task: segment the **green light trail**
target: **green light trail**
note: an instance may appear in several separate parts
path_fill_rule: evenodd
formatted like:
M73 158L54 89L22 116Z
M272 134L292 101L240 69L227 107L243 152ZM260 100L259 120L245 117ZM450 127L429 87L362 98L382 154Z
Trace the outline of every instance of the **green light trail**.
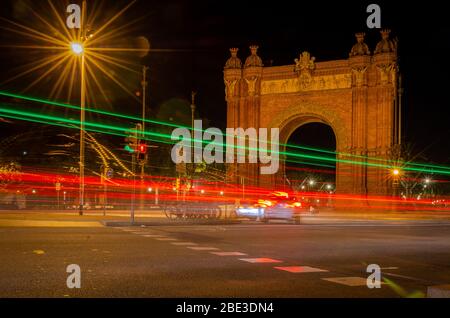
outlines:
M41 99L33 97L26 96L0 91L0 96L11 97L11 98L22 99L28 101L36 102L50 105L55 106L62 107L75 110L80 111L81 107L77 106L63 103ZM88 112L90 112L110 116L120 118L141 122L142 122L142 118L116 113L89 108L84 109ZM178 125L160 121L146 119L145 122L150 123L178 128L190 128L190 126L186 126Z
M2 116L9 118L20 120L28 121L38 123L58 126L68 128L75 129L79 129L80 122L76 120L73 120L56 117L24 112L17 111L7 110L0 108L0 113L4 113ZM112 126L103 125L99 124L85 123L85 125L89 126L93 126L84 128L88 131L107 134L116 136L125 137L130 136L122 131L130 131L130 128L120 128ZM144 138L145 140L168 144L174 144L174 142L166 142L159 139ZM103 128L118 128L114 130L120 131L123 133L101 130L97 129L92 127L96 127ZM145 133L148 134L153 134L151 133Z
M422 163L418 163L387 160L379 158L371 157L367 156L343 153L310 147L296 145L284 144L279 143L279 146L285 147L305 150L336 155L342 155L344 156L370 160L394 163L397 167L403 165L407 166L424 167L447 170L450 172L450 167ZM0 96L8 97L52 105L72 109L79 111L81 107L73 105L26 96L0 91ZM99 114L120 118L141 122L142 122L142 118L122 114L87 108L86 111ZM192 129L188 126L178 125L160 121L145 119L144 122L177 128L183 128ZM223 135L227 137L227 134ZM244 149L250 149L249 147Z
M297 158L318 160L319 161L323 161L336 163L337 162L350 164L376 167L389 169L393 169L394 166L383 164L350 160L314 155L303 154L288 152L279 152L279 154ZM61 122L73 125L79 125L81 123L77 120L62 118L59 117L9 109L4 108L0 108L0 113L8 115L16 116L18 115L26 118L29 117L46 121L52 121L47 123ZM85 126L88 128L112 130L116 135L127 136L126 132L131 130L126 127L113 126L109 125L89 122L85 122ZM170 139L171 135L146 131L142 133L147 137L143 139L158 142L162 142L164 141L148 138L147 136L157 137L172 140L170 142L163 142L167 144L173 144L177 142ZM409 171L415 171L439 174L450 175L450 171L434 169L420 169L406 165L401 169ZM233 146L236 148L241 148L258 151L258 149L246 147ZM190 139L198 142L209 143L209 141Z
M34 119L27 117L16 116L8 114L3 117L19 120L55 126L64 127L62 128L79 129L71 124L66 124L48 121L36 119ZM298 163L307 165L324 167L333 169L336 167L333 165L329 165L304 161L284 160L287 162ZM87 131L105 134L121 137L126 137L126 134L115 133L107 131L90 128L84 129ZM159 140L147 139L145 140L154 141L160 143L169 144L173 146L174 142L166 142Z

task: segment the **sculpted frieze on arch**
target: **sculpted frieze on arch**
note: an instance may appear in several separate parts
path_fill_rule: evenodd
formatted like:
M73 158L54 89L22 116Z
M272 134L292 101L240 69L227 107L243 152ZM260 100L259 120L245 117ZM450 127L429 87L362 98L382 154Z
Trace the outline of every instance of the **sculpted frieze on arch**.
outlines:
M305 74L297 78L286 79L264 80L261 83L261 95L268 94L293 93L305 91L314 91L338 89L342 89L351 88L352 80L352 73L344 74L316 76L311 76L305 73Z

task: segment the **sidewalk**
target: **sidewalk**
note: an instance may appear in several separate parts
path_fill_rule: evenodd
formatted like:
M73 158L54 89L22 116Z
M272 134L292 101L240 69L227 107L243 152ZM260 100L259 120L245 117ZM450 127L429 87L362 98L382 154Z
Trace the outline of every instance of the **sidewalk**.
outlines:
M331 209L322 209L317 215L318 217L323 218L355 219L362 220L445 220L450 221L450 212L444 211L392 211L388 212L384 211L369 210L363 210L335 211Z
M0 211L0 227L94 227L103 226L106 224L125 224L130 222L130 212L125 210L107 211L106 216L103 215L103 211L85 211L83 216L78 215L78 211L57 210L51 211L25 211ZM335 211L328 209L315 214L311 214L307 213L303 215L304 224L324 224L349 222L356 223L365 222L369 224L378 221L400 222L404 221L408 223L417 222L422 224L427 223L435 223L450 224L450 213L442 212L416 212L418 211L404 212L344 211ZM169 220L161 210L154 210L150 211L135 211L135 224L142 224L148 223L161 224L171 224L176 225L183 224L187 225L192 224L232 224L239 220L230 218L212 221L202 220Z

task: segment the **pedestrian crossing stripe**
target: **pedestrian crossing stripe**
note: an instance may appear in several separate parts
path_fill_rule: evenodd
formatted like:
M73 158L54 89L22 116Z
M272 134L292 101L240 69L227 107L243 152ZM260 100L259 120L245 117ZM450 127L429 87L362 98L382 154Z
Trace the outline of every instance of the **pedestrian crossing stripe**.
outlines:
M218 248L212 247L206 247L192 246L188 246L186 247L193 250L202 251L206 251L219 250Z
M276 269L289 272L292 273L305 273L324 272L328 272L328 270L325 270L317 268L306 266L286 266L282 267L273 267Z
M197 243L187 242L172 242L171 244L178 246L193 246L198 245Z
M334 277L332 278L322 278L322 280L328 281L336 283L343 285L354 287L357 286L367 286L367 278L359 277Z
M274 259L268 258L240 258L239 260L251 263L281 263L282 261Z
M209 252L212 254L219 256L242 256L247 255L247 254L239 252Z

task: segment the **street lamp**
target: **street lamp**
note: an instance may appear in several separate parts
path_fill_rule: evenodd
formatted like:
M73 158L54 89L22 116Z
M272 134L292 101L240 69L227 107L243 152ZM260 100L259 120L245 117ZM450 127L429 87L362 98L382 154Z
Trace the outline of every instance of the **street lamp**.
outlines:
M85 182L84 177L85 155L84 129L85 125L85 60L84 47L81 41L70 42L70 49L73 54L81 57L81 68L80 111L80 158L79 167L80 165L79 174L80 179L79 182L79 215L83 215L84 202ZM85 19L86 5L86 1L84 0L82 4L82 25ZM83 24L80 29L81 39L82 40L86 39L85 34L86 31Z
M72 51L75 55L79 55L83 54L84 50L84 49L83 45L79 42L72 42L70 45L70 47Z
M315 182L314 180L310 180L309 183L310 186L312 186L316 183Z
M400 173L399 169L393 169L392 173L394 176L398 176Z
M429 184L431 182L430 178L427 178L424 180L426 184Z

